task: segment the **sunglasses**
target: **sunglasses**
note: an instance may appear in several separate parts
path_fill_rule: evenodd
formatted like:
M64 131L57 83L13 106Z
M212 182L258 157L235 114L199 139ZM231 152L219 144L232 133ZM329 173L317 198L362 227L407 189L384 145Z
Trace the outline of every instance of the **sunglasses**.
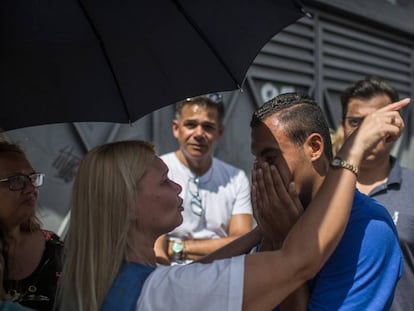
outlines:
M191 209L194 214L198 216L202 216L204 214L204 210L199 192L199 177L189 178L188 190L191 196L191 200L190 205L191 203Z
M194 101L196 99L202 97L208 98L211 101L216 104L219 104L223 102L223 96L219 93L211 93L207 94L195 97L186 98L185 101L188 102Z
M0 182L4 182L8 183L9 190L12 191L19 191L25 189L28 184L32 184L35 188L42 186L45 174L41 173L34 173L29 175L21 174L16 175L12 176L2 179L0 179Z

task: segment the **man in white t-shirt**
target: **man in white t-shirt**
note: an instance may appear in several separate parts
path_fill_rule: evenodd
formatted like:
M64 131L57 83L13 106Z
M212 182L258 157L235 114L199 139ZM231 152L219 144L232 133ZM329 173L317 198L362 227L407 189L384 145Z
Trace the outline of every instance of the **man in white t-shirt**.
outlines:
M183 189L181 193L184 202L183 223L173 231L157 240L155 247L156 254L160 263L187 263L212 252L251 230L252 226L252 211L250 199L250 186L248 178L242 170L213 157L215 143L221 138L223 131L224 104L219 94L211 94L187 99L176 104L176 116L172 123L173 134L180 146L177 151L160 156L169 168L169 178L181 185Z

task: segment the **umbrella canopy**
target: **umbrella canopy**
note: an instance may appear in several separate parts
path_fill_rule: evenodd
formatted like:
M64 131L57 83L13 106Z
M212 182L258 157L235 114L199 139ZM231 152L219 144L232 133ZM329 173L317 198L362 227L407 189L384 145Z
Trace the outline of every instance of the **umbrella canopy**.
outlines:
M276 33L295 21L303 15L300 3L296 0L145 0L65 0L53 1L1 0L0 9L0 128L7 130L23 127L50 123L92 121L132 122L150 112L184 98L209 92L231 90L241 87L245 74L259 51Z

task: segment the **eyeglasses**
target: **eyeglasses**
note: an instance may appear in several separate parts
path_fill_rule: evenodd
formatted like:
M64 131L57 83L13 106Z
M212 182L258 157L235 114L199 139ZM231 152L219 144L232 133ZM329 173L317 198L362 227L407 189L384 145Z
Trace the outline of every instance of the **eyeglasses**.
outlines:
M202 205L201 198L199 194L199 177L189 178L188 188L188 192L192 195L190 203L191 207L193 213L198 216L202 216L204 212L204 209Z
M223 102L223 96L219 93L210 93L208 94L207 94L199 96L187 98L185 100L186 102L190 102L196 99L196 98L205 97L209 99L211 101L216 104L219 104Z
M345 119L350 127L355 128L359 126L362 122L364 119L364 117L354 117L350 116L352 117L345 117Z
M7 182L10 191L19 191L25 189L28 184L31 183L35 188L42 186L45 174L41 173L34 173L30 175L21 174L13 176L8 177L3 179L0 179L0 182Z

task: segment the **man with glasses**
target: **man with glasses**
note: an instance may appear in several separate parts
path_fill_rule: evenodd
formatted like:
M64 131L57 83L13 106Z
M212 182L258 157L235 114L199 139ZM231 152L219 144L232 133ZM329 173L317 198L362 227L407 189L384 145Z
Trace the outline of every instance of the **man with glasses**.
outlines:
M188 263L221 247L252 229L252 212L250 200L250 185L246 174L241 170L218 159L213 156L214 146L222 136L224 128L222 122L224 114L224 104L219 94L209 94L184 100L176 104L176 114L172 124L173 135L177 139L179 147L176 151L160 156L169 168L169 178L183 186L182 196L184 203L183 224L167 235L158 239L155 248L157 257L161 263Z
M360 165L360 171L357 181L357 188L363 193L381 202L392 216L398 232L400 244L405 261L403 274L397 286L391 311L405 311L414 310L414 297L412 293L414 286L414 181L414 171L400 166L396 158L391 155L392 143L380 142L365 158ZM345 140L356 129L367 115L398 100L398 94L387 82L377 77L366 77L365 79L357 81L343 92L341 99L343 119L341 124Z

